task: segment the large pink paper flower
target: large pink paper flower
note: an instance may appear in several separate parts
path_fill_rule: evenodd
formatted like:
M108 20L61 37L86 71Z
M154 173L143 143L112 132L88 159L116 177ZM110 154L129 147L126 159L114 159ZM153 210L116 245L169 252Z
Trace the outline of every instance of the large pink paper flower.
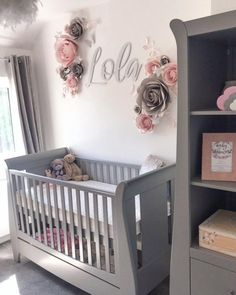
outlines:
M146 63L145 67L145 71L147 75L151 75L155 73L156 73L157 69L161 67L161 65L160 61L156 58L150 60Z
M74 60L76 58L78 50L78 45L69 39L65 38L58 38L55 44L56 57L57 61L65 67L69 66Z
M171 86L175 86L175 83L176 85L178 75L177 74L177 65L173 63L168 63L163 70L162 76L163 80L164 81L166 85Z
M144 114L139 114L136 119L136 125L139 130L143 133L145 133L152 132L154 128L154 124L153 124L151 116Z
M74 95L78 93L79 89L79 81L77 77L73 75L70 74L67 79L66 82L67 87L69 88L72 95Z

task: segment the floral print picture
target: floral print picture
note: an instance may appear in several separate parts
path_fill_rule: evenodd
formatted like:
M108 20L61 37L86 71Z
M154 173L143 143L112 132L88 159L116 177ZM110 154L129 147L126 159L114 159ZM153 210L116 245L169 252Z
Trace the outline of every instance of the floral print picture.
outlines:
M150 45L150 40L148 40L143 48L149 52L149 56L145 65L145 73L147 77L141 83L137 90L137 95L136 104L133 110L137 113L136 121L136 125L141 133L148 133L153 132L156 125L158 125L162 117L164 116L173 96L176 96L177 78L177 65L171 62L169 58L165 55L161 55L155 47L153 41Z
M79 44L78 40L83 36L84 30L84 22L78 17L72 20L71 20L70 24L65 26L65 33L60 35L56 37L55 48L55 54L57 62L60 64L58 71L61 78L64 82L64 90L63 94L65 95L69 92L72 96L78 94L80 87L82 77L84 72L84 68L82 63L82 59L79 56Z

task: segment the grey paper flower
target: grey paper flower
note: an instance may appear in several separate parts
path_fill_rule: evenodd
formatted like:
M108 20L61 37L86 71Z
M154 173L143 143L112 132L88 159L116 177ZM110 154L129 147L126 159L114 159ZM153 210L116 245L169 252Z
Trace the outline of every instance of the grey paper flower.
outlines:
M137 104L140 108L145 110L147 114L152 115L156 115L160 114L166 110L170 101L170 97L168 88L166 84L160 79L155 75L152 76L147 78L143 80L138 90Z
M170 60L168 56L164 55L162 55L160 61L162 66L170 62Z
M135 105L134 109L135 113L140 114L141 113L141 109L140 106L136 105Z
M70 67L71 72L78 78L80 79L81 78L84 71L83 65L80 63L73 63Z
M66 30L68 34L72 36L75 40L79 39L83 34L84 30L83 23L81 19L80 18L76 18L72 20L71 21L69 26L67 26Z
M71 71L69 67L64 67L66 68L62 67L61 67L59 71L60 76L65 82L67 80L67 76L69 75Z

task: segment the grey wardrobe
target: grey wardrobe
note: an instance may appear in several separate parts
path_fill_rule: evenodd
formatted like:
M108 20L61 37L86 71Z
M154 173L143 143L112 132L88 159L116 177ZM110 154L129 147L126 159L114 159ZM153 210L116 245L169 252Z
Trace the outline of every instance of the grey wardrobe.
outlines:
M177 170L176 189L174 209L173 242L171 264L170 295L231 295L236 294L236 258L213 251L198 247L198 226L219 208L236 211L236 183L220 181L201 181L202 133L209 133L236 132L236 112L230 111L218 111L216 105L217 97L221 94L226 81L236 80L236 10L221 14L185 22L178 20L172 20L171 26L177 42L179 79L178 102L177 156Z

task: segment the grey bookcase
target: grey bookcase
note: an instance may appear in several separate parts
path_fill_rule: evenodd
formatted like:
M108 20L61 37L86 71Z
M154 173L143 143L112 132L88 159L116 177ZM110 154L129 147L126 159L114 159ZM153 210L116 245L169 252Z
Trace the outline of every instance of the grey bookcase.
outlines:
M201 181L202 133L213 132L236 132L236 112L228 112L218 111L216 107L216 99L220 95L226 80L236 80L236 10L225 13L185 22L176 19L171 22L171 27L177 41L179 78L178 101L177 157L176 192L175 196L172 253L171 264L170 295L236 295L236 258L198 247L198 226L219 208L236 211L236 183L230 182Z

